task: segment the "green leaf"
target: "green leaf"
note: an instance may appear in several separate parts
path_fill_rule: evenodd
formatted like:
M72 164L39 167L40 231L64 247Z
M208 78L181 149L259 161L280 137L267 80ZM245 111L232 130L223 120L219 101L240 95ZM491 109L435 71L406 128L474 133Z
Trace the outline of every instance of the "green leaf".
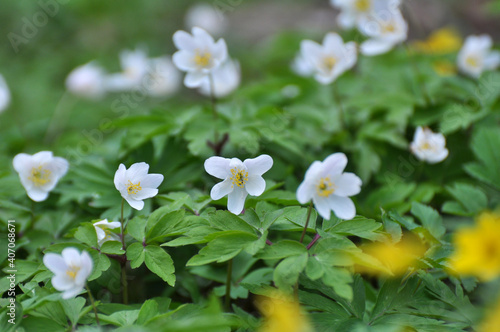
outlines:
M76 326L78 322L80 315L81 312L86 302L84 298L80 297L76 297L76 298L65 300L61 300L61 304L64 311L67 317L68 317L72 324L72 326Z
M125 253L125 252L122 248L122 243L117 241L107 241L102 244L101 249L100 247L101 252L108 254L121 255Z
M327 285L333 288L336 293L341 297L351 302L353 298L353 292L352 288L350 284L352 281L352 275L347 270L343 268L331 267L326 267L324 264L324 273L322 277L322 281Z
M219 229L226 231L238 231L250 233L254 233L255 229L248 225L244 220L228 211L219 210L209 215L209 221L212 226Z
M275 243L271 246L267 246L256 258L263 259L282 259L287 257L292 256L300 255L307 252L306 246L303 244L296 241L288 240L282 240L282 241Z
M127 223L127 228L126 226L127 233L131 236L136 240L142 243L144 241L145 237L145 232L146 222L144 218L140 216L139 216L132 219Z
M174 287L176 278L174 273L175 269L172 258L170 256L165 250L158 246L150 245L145 247L145 263L149 270L156 274L171 286Z
M145 249L142 244L143 243L136 242L134 243L133 243L129 246L128 247L126 251L127 258L130 262L131 268L135 269L142 265L144 261L145 257Z
M343 220L338 220L339 222L335 225L327 230L327 232L341 235L345 235L349 236L352 235L371 240L375 240L380 239L381 234L375 232L382 228L382 224L372 219L368 219L362 216L356 216L354 219L345 221Z
M137 324L140 325L144 325L158 314L158 304L155 300L149 299L151 300L146 300L143 304L139 312L139 314L137 320Z
M94 227L91 223L85 223L79 227L76 231L74 235L75 238L91 247L97 247L97 235L96 231Z
M307 264L308 258L308 254L307 252L300 255L296 256L287 257L276 266L273 277L276 286L285 292L290 293L292 292L292 286L298 281L299 275L305 268Z
M488 201L486 194L482 190L475 186L461 183L455 183L453 187L446 187L446 189L456 200L455 202L449 201L444 204L442 210L445 212L462 216L473 216L487 209Z
M177 211L174 211L163 215L155 221L151 221L152 215L148 220L146 229L150 228L146 235L147 243L149 244L155 241L158 241L167 236L172 235L170 234L179 228L179 224L184 220L185 210L181 210Z
M437 239L440 239L444 235L446 230L444 226L443 227L443 222L442 218L438 212L430 207L416 202L412 203L411 213L414 215L420 220L422 224L430 233L433 236Z
M477 163L471 163L466 165L465 170L473 177L500 190L500 149L498 148L500 145L500 136L498 133L498 127L493 128L482 128L473 136L471 147L476 157L480 161Z

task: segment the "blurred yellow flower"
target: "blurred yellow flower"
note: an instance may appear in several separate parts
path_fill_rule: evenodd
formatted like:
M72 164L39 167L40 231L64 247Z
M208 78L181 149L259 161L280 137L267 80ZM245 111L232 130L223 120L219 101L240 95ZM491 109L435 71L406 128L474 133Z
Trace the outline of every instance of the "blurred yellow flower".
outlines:
M369 255L375 258L383 265L384 269L376 269L365 266L357 266L356 271L362 273L377 275L383 274L387 275L389 270L394 276L401 276L411 267L413 267L418 260L423 257L427 249L425 245L415 238L405 238L397 244L378 242L374 242L361 247L364 253Z
M494 308L488 312L484 320L479 327L478 332L496 332L500 331L500 301L497 301L497 303Z
M417 41L413 43L413 48L418 52L426 54L434 54L439 55L452 53L459 50L462 45L462 39L455 29L451 28L443 28L434 32L429 36L427 40L423 41Z
M451 269L456 273L462 275L470 275L475 276L484 281L489 281L496 278L500 275L500 215L489 212L481 214L478 219L475 227L469 228L465 228L456 232L454 238L455 253L451 257Z
M264 322L258 332L312 332L314 331L308 319L302 311L298 302L291 297L279 292L275 292L268 297L259 297L256 303L257 307L264 317Z
M435 61L432 66L433 66L434 71L439 75L444 77L448 76L452 76L456 74L457 72L457 68L454 64L449 61Z

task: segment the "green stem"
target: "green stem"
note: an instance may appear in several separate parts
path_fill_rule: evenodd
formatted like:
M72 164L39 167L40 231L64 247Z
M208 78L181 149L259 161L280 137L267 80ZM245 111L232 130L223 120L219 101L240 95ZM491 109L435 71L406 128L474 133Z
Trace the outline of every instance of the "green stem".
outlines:
M124 304L128 304L128 287L126 271L127 260L126 259L122 261L121 266L121 278L123 302ZM126 251L125 236L124 213L124 207L125 199L122 198L121 209L121 233L122 249Z
M100 327L100 323L96 307L94 299L88 286L89 285L84 286L86 287L88 293L89 299L93 308L97 325Z
M225 310L228 311L230 310L231 294L232 273L233 265L233 259L230 259L228 262L227 274L226 283L225 305Z
M333 90L334 96L338 106L339 112L339 118L340 128L341 130L345 128L344 114L344 110L341 98L338 92L337 86L336 83L333 83Z
M300 239L300 243L303 243L304 238L308 227L311 215L313 204L313 202L311 201L309 206L308 209L306 222Z

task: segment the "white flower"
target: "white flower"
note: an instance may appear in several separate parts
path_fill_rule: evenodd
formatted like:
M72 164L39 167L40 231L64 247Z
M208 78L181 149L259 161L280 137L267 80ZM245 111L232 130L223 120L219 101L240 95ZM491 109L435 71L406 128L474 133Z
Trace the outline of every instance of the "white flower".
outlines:
M361 191L362 180L353 173L343 172L348 162L347 157L342 153L335 153L326 158L323 162L315 161L306 172L304 181L302 182L297 191L297 199L302 204L306 204L312 200L317 211L326 220L330 220L330 211L332 210L338 218L349 220L354 218L356 214L356 209L354 203L349 197L356 195Z
M142 210L144 206L143 199L151 198L157 195L159 186L163 180L163 175L159 174L148 174L149 166L147 163L142 162L133 164L127 171L126 167L122 164L120 164L118 169L115 174L114 181L116 189L120 192L122 197L129 203L131 207L138 210Z
M234 214L238 215L244 210L244 203L247 195L258 196L264 192L266 185L265 181L262 176L265 173L273 166L273 159L267 155L262 155L253 159L247 159L243 162L236 157L231 159L219 157L212 157L206 160L204 166L207 173L217 178L224 180L213 187L211 191L211 196L212 200L218 200L227 195L228 195L228 210Z
M43 258L44 265L55 274L52 278L52 284L55 289L63 292L62 297L64 299L69 299L74 297L80 293L85 286L86 282L92 271L93 267L93 262L89 254L85 250L81 254L76 248L70 247L62 250L61 255L52 253L47 253Z
M111 241L119 241L121 240L119 236L111 231L109 230L119 228L121 227L121 223L117 221L110 222L106 219L102 220L94 223L93 225L96 231L98 242L99 247L101 247L104 242Z
M4 111L9 105L10 103L11 98L11 94L6 82L3 76L0 73L0 112Z
M331 5L337 8L341 11L337 18L337 21L340 27L344 29L349 29L359 24L361 20L371 15L376 11L387 10L397 8L400 4L400 0L330 0Z
M483 71L488 70L494 70L500 66L500 52L491 50L493 42L490 36L486 35L479 36L470 36L466 39L464 44L458 55L458 67L463 73L475 78L479 78Z
M415 133L413 142L410 145L410 149L412 152L419 160L426 161L431 164L439 163L448 157L449 152L446 147L446 141L444 135L440 133L434 133L428 128L418 127Z
M227 28L227 20L221 11L214 6L209 4L201 3L202 4L197 4L191 7L188 11L185 18L185 23L188 29L192 29L193 27L197 26L205 30L209 33L213 35L218 36L222 35Z
M360 45L360 52L366 56L373 56L383 54L388 52L395 46L403 42L407 39L408 25L400 11L385 11L386 15L380 15L374 14L371 16L363 17L359 24L359 31L370 38Z
M212 81L215 87L214 91L214 95L219 98L225 97L230 94L237 89L241 81L241 73L240 66L239 62L229 58L226 62L213 71L212 78L207 77L203 82L199 89L200 93L206 96L211 96L211 83Z
M174 45L179 49L173 56L173 63L181 70L187 72L183 83L190 88L195 88L200 86L206 77L210 74L227 59L227 47L224 40L220 39L216 42L206 31L198 27L194 27L191 34L184 31L177 31L173 36Z
M48 198L49 192L53 190L59 181L67 172L69 167L69 163L66 159L59 157L54 157L52 152L48 151L43 151L32 155L21 153L15 156L13 160L13 167L19 175L21 183L25 189L29 197L34 201L40 202Z
M340 75L354 66L357 60L356 46L354 42L351 42L344 44L342 39L337 33L329 33L324 37L323 46L313 41L307 40L302 41L301 46L301 53L303 58L310 64L314 71L314 76L316 80L322 84L329 84L336 80Z
M122 51L120 54L120 60L122 72L114 74L108 75L105 82L106 88L110 91L118 92L123 91L129 91L138 89L141 85L145 76L150 68L150 63L146 52L142 49L137 49L132 51L128 50Z
M314 67L305 59L304 58L301 52L299 52L294 59L291 65L291 68L294 73L300 76L305 77L309 77L313 75L314 73Z
M170 57L165 56L163 57L154 58L149 60L149 69L146 76L147 79L144 84L147 92L150 96L159 97L164 97L169 96L177 92L180 86L180 82L181 78L180 73L176 67L173 64Z
M101 67L94 63L90 62L75 69L69 74L66 80L66 88L75 95L86 98L97 99L105 95L106 90L104 82L105 80L105 72Z

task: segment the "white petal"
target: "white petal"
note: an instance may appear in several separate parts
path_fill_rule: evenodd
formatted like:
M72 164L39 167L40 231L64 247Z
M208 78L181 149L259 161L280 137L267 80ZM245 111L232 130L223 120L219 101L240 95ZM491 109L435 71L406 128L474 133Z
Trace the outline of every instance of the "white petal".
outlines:
M195 50L197 46L195 41L192 35L185 31L179 31L175 32L173 36L173 40L174 44L178 49L183 50L191 51L191 52Z
M130 180L133 184L137 182L147 174L149 170L149 166L148 164L144 162L139 162L141 163L135 163L132 165L130 167L126 172L126 179Z
M163 181L164 177L162 174L148 174L141 179L140 180L142 189L143 188L151 188L155 189L159 187Z
M350 198L346 197L342 197L334 195L330 195L327 199L328 204L338 218L346 220L350 220L354 218L356 214L355 206L353 202Z
M334 153L325 159L322 164L323 172L324 176L325 175L333 176L341 174L344 170L346 166L348 161L346 155L343 153Z
M42 164L49 163L52 161L53 157L53 153L50 151L41 151L31 156L33 157L33 161L39 164Z
M74 279L69 276L68 276L65 271L63 274L57 274L52 277L51 281L54 288L59 291L65 291L74 288L75 284Z
M213 45L215 42L212 36L207 32L203 29L199 27L193 27L192 29L192 33L195 38L203 44L208 45Z
M73 288L64 292L62 295L62 298L65 299L69 299L73 298L77 295L83 290L84 286L85 285L81 285L79 286L75 286L75 288Z
M323 197L315 196L313 198L313 202L315 207L317 211L324 219L329 220L330 220L330 215L331 215L330 211L330 207L327 198Z
M253 196L259 196L264 192L266 187L266 183L262 176L258 175L249 175L248 180L245 184L245 188L248 193L249 194Z
M335 195L342 196L346 197L349 196L357 195L361 190L362 181L359 177L352 173L344 173L334 180L334 185L336 186L335 191Z
M194 71L192 72L188 72L185 77L184 82L185 86L189 88L196 88L201 86L203 82L207 75L207 74L204 73L200 71Z
M337 17L337 22L339 26L343 29L350 29L354 27L355 25L356 20L354 15L350 15L350 14L345 12L341 12Z
M27 194L29 197L31 199L36 202L40 202L46 200L48 197L49 193L45 191L43 191L38 188L34 186L32 188L28 189L26 187Z
M193 61L193 53L186 51L179 51L173 54L172 60L176 67L183 71L190 71L195 69L196 67Z
M315 192L315 188L313 184L310 182L306 180L304 180L299 186L296 193L297 199L301 204L305 204L309 202L313 197Z
M301 55L302 53L304 59L309 62L312 66L317 67L317 63L319 59L323 57L323 51L321 45L313 41L309 40L305 40L301 42Z
M215 44L213 50L213 54L212 54L215 59L218 60L219 64L223 62L227 59L228 55L227 46L224 39L220 38Z
M68 248L63 249L61 254L67 266L71 266L80 267L81 265L81 257L80 253L77 249L72 247L68 247Z
M232 180L228 178L223 181L215 185L212 189L210 195L212 200L218 200L232 192L233 190Z
M494 51L485 57L483 65L484 65L484 69L489 70L493 70L497 69L500 65L500 52L496 51Z
M430 155L427 156L427 161L431 164L433 164L441 162L447 158L449 154L449 152L447 149L443 149L437 153Z
M65 159L61 157L54 157L50 168L52 172L52 174L57 178L55 179L59 179L64 176L67 172L69 168L69 162Z
M135 194L128 195L132 198L136 200L142 200L154 197L155 196L158 194L158 189L148 188L143 188Z
M360 45L360 51L363 55L368 56L374 56L386 53L392 49L394 45L393 43L383 40L371 39L364 42Z
M140 211L141 210L144 208L144 202L141 200L136 200L129 198L125 198L126 200L132 208L133 208Z
M243 162L244 164L247 168L250 175L258 175L260 176L267 172L273 165L273 158L268 155L262 155L258 157L253 159L247 159Z
M243 189L238 187L234 187L234 189L228 196L228 210L232 213L238 215L243 211L244 207L244 205L247 194L246 190Z
M330 53L338 53L340 49L344 49L344 44L342 38L336 33L329 33L324 37L323 44L325 52Z
M90 275L93 269L93 262L89 254L85 251L83 251L81 255L81 262L80 269L77 274L75 279L75 283L78 284L85 284L85 283L87 279Z
M125 178L126 166L125 168L124 164L120 164L118 169L115 173L114 180L115 188L120 191L124 186L125 182Z
M32 156L24 153L20 153L15 156L13 160L13 166L16 172L20 174L27 174L31 171L32 165Z
M231 161L231 159L229 159L215 156L207 159L204 164L204 167L207 173L217 178L221 179L225 179L230 176L229 169L229 165Z
M48 253L44 255L43 260L44 265L51 271L55 274L65 274L67 269L67 266L62 256L58 254L52 253Z
M106 234L104 230L100 227L95 224L94 225L96 232L98 241L101 241L106 238Z

